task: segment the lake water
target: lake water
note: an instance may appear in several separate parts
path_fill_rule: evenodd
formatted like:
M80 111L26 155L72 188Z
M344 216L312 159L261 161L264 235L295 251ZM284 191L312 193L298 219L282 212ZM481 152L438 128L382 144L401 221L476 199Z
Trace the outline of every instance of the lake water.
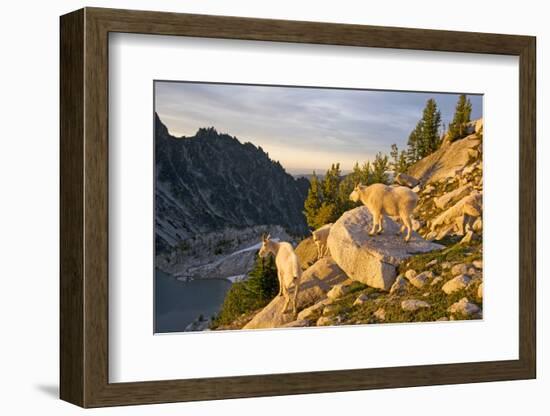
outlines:
M184 331L185 327L202 314L204 318L209 318L218 312L231 285L229 281L222 279L206 279L187 281L180 281L161 271L155 270L155 332L159 333Z

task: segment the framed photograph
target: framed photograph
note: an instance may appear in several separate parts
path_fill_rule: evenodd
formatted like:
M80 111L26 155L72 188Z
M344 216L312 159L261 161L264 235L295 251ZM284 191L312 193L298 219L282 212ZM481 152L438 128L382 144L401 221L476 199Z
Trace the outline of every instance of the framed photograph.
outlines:
M91 8L61 16L61 259L60 350L61 399L85 407L93 407L524 379L536 378L535 287L536 201L535 180L535 37Z

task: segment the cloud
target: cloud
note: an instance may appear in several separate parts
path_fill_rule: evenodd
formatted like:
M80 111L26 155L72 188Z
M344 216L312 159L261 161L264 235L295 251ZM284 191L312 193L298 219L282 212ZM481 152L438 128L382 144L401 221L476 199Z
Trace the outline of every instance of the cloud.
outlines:
M393 142L404 149L409 134L420 117L426 100L434 97L442 113L443 122L448 124L452 117L458 94L313 88L177 82L166 82L156 81L155 86L155 110L174 136L191 136L201 127L214 126L217 130L238 137L242 142L249 141L264 148L289 171L294 172L316 169L323 171L333 162L341 162L345 170L350 169L354 162L371 159L379 151L388 152ZM482 117L482 95L469 95L473 108L472 118Z

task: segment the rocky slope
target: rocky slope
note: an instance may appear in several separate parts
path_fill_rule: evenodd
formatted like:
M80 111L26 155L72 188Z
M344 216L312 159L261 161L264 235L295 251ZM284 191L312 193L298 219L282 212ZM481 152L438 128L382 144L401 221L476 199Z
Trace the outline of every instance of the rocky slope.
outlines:
M167 252L181 244L181 242L198 234L216 232L229 227L252 227L260 225L279 225L291 233L300 235L307 232L307 226L302 211L309 184L306 178L295 179L285 171L279 163L270 159L267 153L250 143L241 143L237 138L218 133L214 128L201 129L192 137L174 138L155 114L155 184L155 242L157 253Z
M437 182L454 176L474 160L480 159L483 124L481 120L472 123L472 133L464 138L452 142L446 137L443 141L441 146L438 150L419 161L408 169L407 173L411 176L419 180L424 185Z
M413 189L420 197L415 213L415 217L418 222L418 231L430 240L444 240L455 241L462 238L465 244L473 239L480 239L482 232L482 200L483 178L482 149L483 127L482 121L478 120L475 124L476 132L452 143L444 142L439 150L411 167L409 173L416 175L420 180L420 185Z
M298 296L298 314L280 311L285 301L281 296L274 299L264 308L241 318L232 328L257 328L292 327L401 322L440 321L464 319L480 319L482 315L483 283L482 240L482 153L483 123L479 120L472 123L471 135L453 142L446 139L440 149L411 167L406 178L420 197L414 216L416 232L410 243L406 244L401 236L396 235L399 226L389 218L385 219L384 234L372 237L367 234L373 218L364 206L346 212L331 228L328 239L329 255L318 260L315 246L311 238L303 240L296 249L303 268L303 286Z
M260 247L260 236L264 234L270 234L274 240L287 241L293 240L281 226L271 226L259 225L244 229L226 228L220 231L198 234L182 240L176 248L157 255L155 261L155 267L181 280L186 280L206 278L221 278L236 281L246 277L247 273L251 270L256 258L256 254Z

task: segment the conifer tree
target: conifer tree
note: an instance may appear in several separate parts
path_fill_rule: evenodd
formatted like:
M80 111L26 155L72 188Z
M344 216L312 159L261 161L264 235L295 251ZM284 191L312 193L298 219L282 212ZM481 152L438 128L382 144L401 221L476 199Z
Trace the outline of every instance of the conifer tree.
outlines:
M395 174L403 173L407 171L408 166L407 157L407 152L403 150L399 151L397 144L392 144L391 147L390 155L392 158L391 167Z
M313 228L317 229L318 228L324 225L335 221L339 216L336 207L336 203L331 203L323 202L323 203L318 212L315 218L315 223Z
M407 155L408 163L412 164L416 162L420 159L419 152L419 144L421 140L422 134L422 121L419 121L416 126L411 132L409 136L407 145L408 145Z
M259 301L263 303L270 300L275 297L279 290L279 286L274 257L270 255L264 258L258 256L255 264L252 270L249 274L248 289L253 292Z
M464 137L466 135L466 131L467 125L470 121L472 106L470 101L465 94L461 94L456 105L453 120L449 125L449 137L451 141Z
M372 165L373 166L372 171L372 183L388 183L387 170L389 169L388 156L383 154L380 152L376 154L376 155Z
M338 198L338 187L340 180L341 173L340 168L340 163L335 163L337 164L332 164L330 169L326 173L325 177L323 181L323 202L335 204Z
M248 280L234 282L226 295L219 313L213 318L212 327L216 328L221 325L226 325L233 322L244 313L253 311L265 306L275 297L279 290L279 286L276 267L274 259L271 255L264 258L258 257L253 269L249 274Z
M440 129L441 127L441 114L434 99L429 99L423 111L422 118L417 124L414 130L410 133L408 141L407 162L412 164L432 153L438 149L441 143Z
M439 132L441 125L441 114L434 99L429 99L426 104L426 106L423 111L422 126L421 143L419 147L419 156L422 158L432 153L438 149L440 144L440 137Z
M336 163L331 165L322 181L319 180L315 172L310 182L310 188L304 206L304 213L307 223L311 228L316 229L328 223L335 221L338 217L345 209L346 205L344 202L343 193L346 189L341 189L340 185L342 180L341 175L340 164Z
M399 155L399 157L397 163L396 170L395 168L396 173L404 173L408 170L409 165L406 152L402 150Z
M360 184L366 185L368 184L371 170L370 166L370 162L366 161L361 167L358 162L355 163L351 173L345 178L348 180L349 184L352 188L357 184L362 183Z
M319 210L322 204L322 196L321 183L318 178L314 170L310 182L310 186L307 197L304 204L304 213L307 222L309 226L315 228L316 222L316 218Z
M368 161L363 164L363 165L361 169L361 175L360 175L358 183L365 185L368 185L372 183L372 170L371 165L369 161Z
M351 181L355 186L355 184L360 182L362 178L362 170L358 162L355 162L353 169L349 177L351 177Z
M396 167L398 163L399 157L399 151L398 147L395 143L391 145L390 155L392 159L392 163L391 164L393 169L396 170Z
M357 163L356 166L358 170L355 169L340 182L339 187L339 192L337 208L337 215L338 217L346 211L354 207L355 205L349 198L349 196L354 189L355 185L359 183L361 171Z

